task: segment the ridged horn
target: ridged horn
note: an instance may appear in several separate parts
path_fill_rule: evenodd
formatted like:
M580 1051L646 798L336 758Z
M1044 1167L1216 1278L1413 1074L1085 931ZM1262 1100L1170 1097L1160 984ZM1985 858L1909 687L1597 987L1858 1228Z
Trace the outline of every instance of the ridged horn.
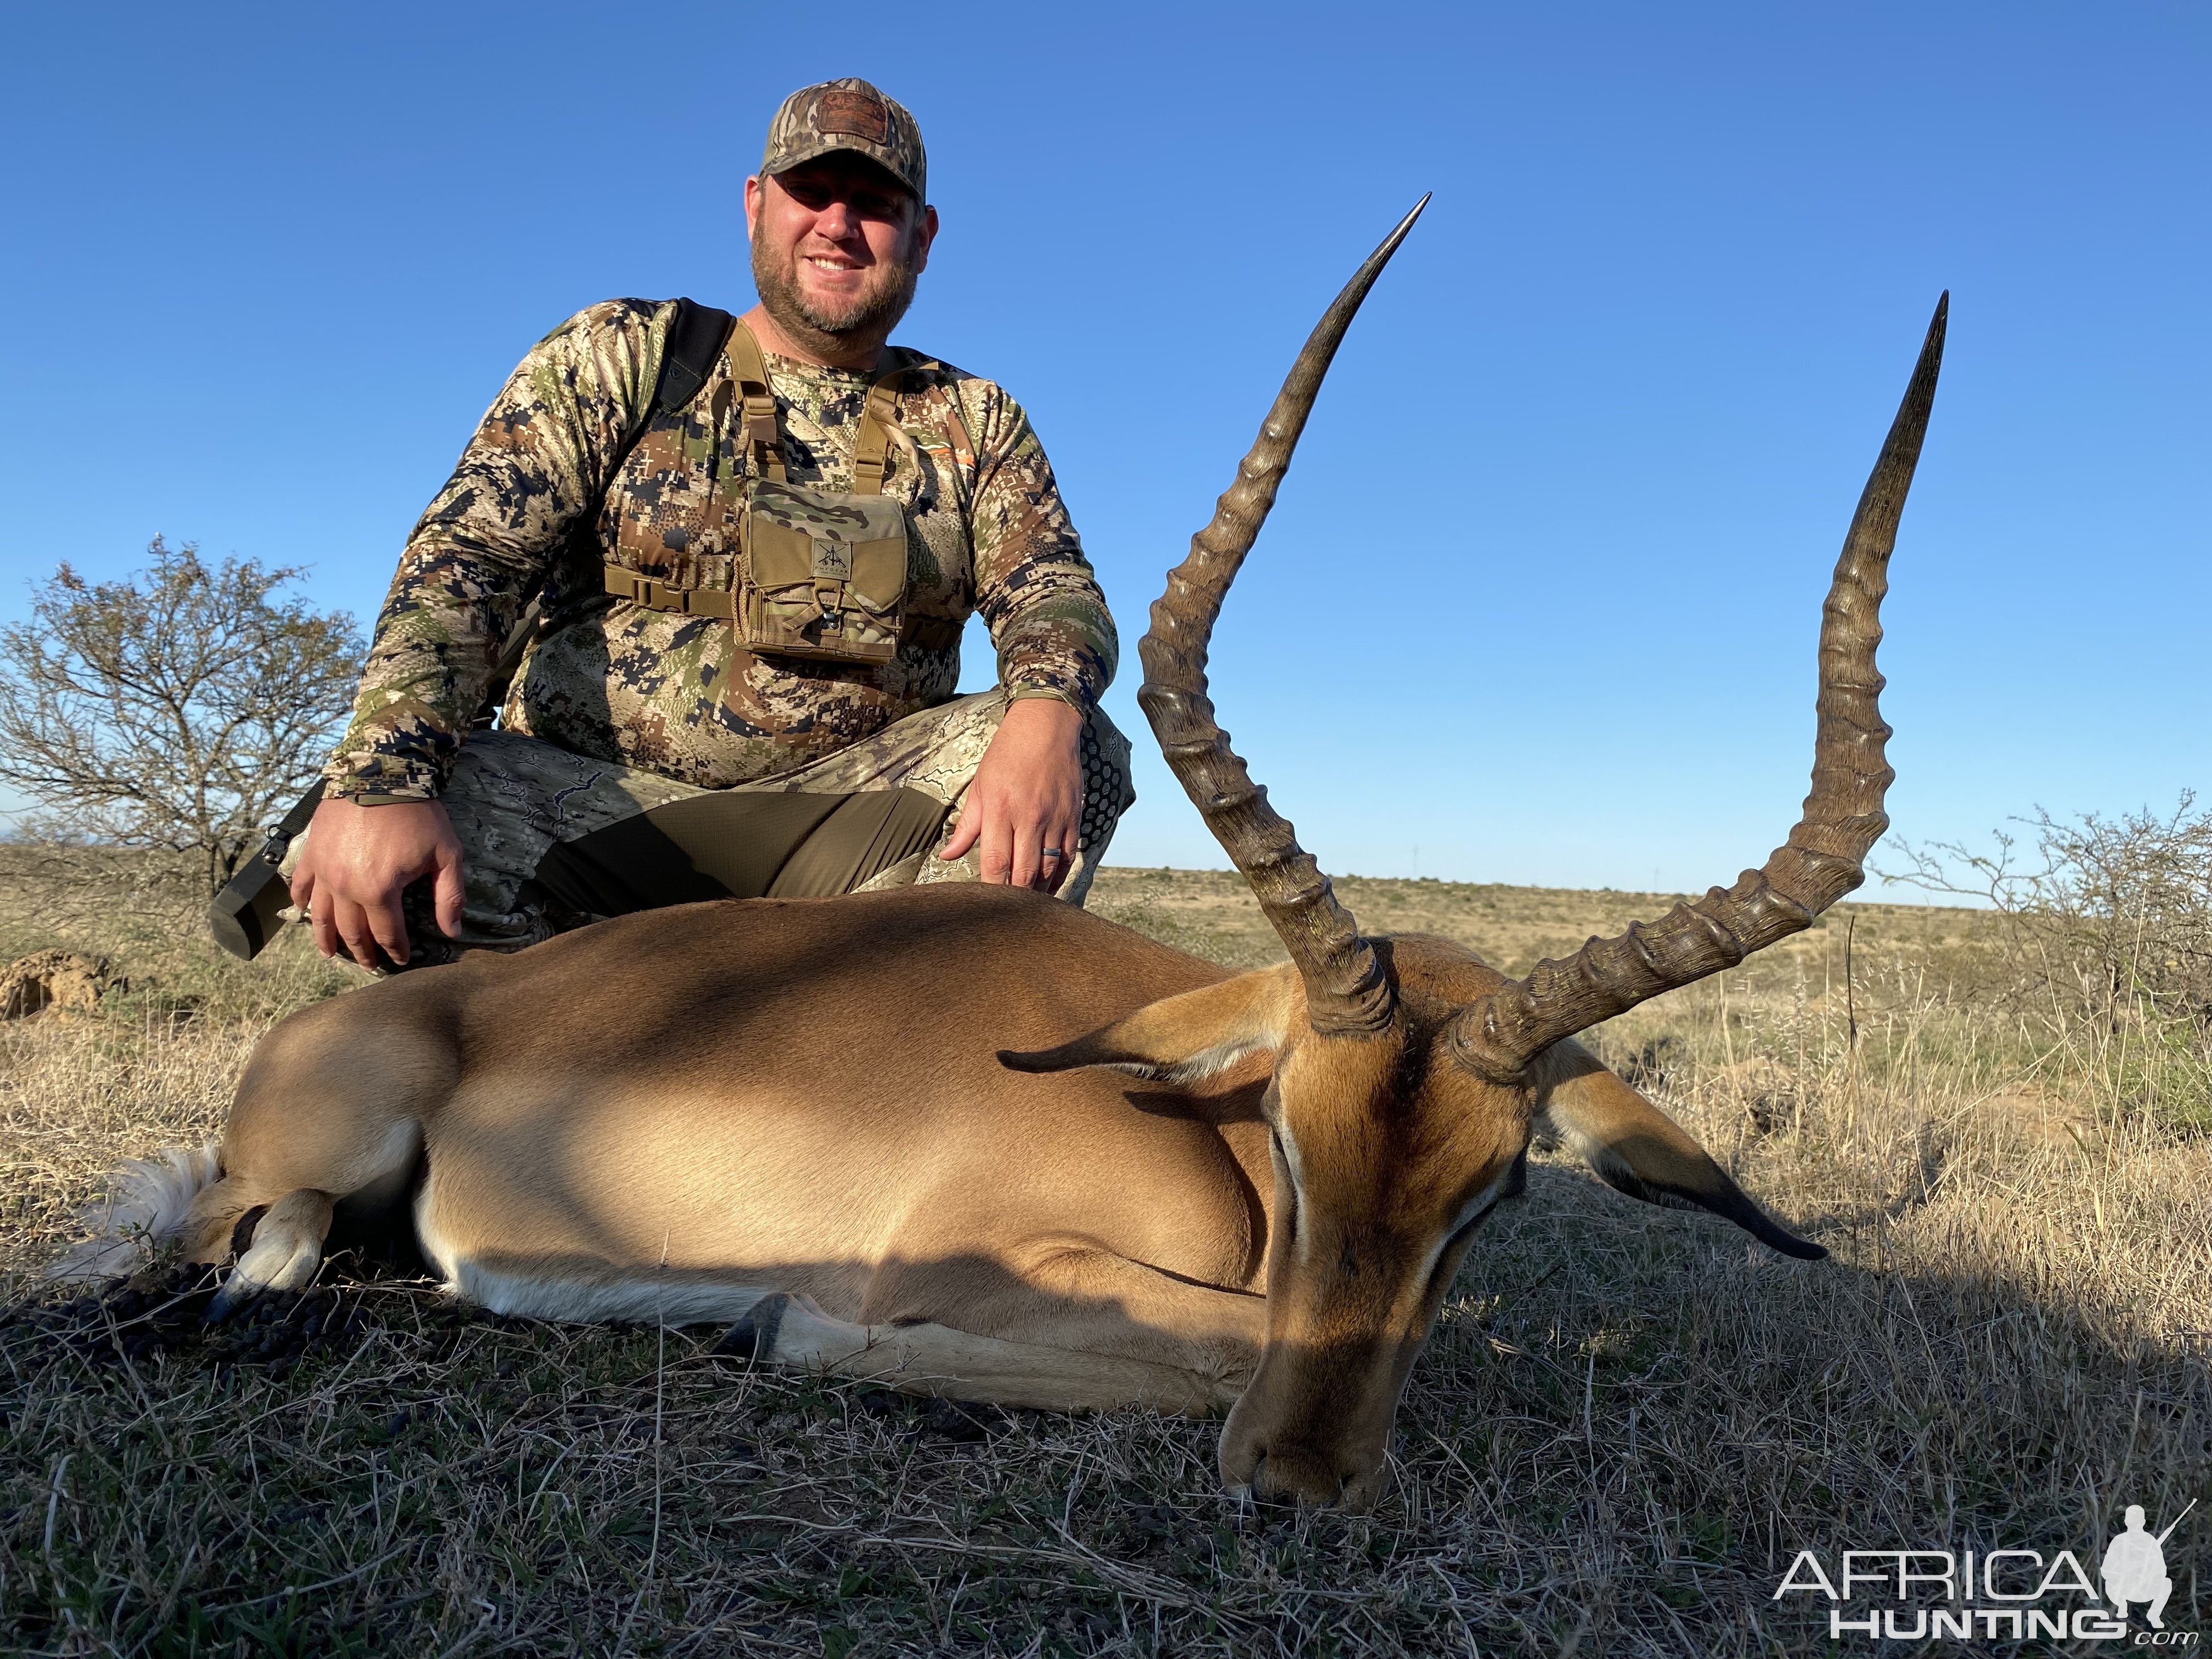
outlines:
M1320 1034L1372 1034L1390 1024L1393 996L1375 955L1312 857L1299 848L1292 825L1273 809L1217 721L1206 674L1209 639L1227 591L1260 533L1336 349L1370 287L1429 202L1425 194L1353 275L1310 334L1234 480L1151 610L1151 626L1139 647L1146 679L1138 696L1169 763L1220 844L1246 878L1304 979L1312 1026Z
M1947 326L1948 291L1939 301L1900 408L1854 515L1825 605L1819 647L1820 678L1813 780L1800 822L1760 869L1743 872L1735 887L1677 907L1654 925L1635 924L1613 939L1592 939L1566 963L1543 961L1524 980L1510 981L1462 1011L1453 1034L1455 1054L1470 1069L1496 1082L1511 1079L1551 1044L1662 993L1735 965L1749 955L1801 929L1863 880L1863 860L1888 826L1883 799L1894 775L1883 754L1891 729L1881 718L1877 698L1884 682L1875 664L1887 566L1932 405Z

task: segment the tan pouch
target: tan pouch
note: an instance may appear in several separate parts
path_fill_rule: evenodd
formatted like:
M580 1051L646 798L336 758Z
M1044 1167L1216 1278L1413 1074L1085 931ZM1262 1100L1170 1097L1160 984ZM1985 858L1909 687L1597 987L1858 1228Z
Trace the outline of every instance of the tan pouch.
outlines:
M907 522L900 504L878 494L831 492L764 477L749 478L740 532L742 573L736 620L739 641L751 650L801 657L870 663L884 663L896 655L908 578Z

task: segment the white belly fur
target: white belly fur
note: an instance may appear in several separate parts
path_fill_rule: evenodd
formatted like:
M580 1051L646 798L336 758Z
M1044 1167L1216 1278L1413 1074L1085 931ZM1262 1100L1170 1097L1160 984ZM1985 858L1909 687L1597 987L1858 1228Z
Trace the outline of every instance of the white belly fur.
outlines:
M776 1287L712 1282L696 1278L628 1273L610 1264L603 1273L551 1268L538 1273L511 1263L489 1267L466 1254L439 1227L435 1175L427 1176L416 1198L414 1218L419 1245L452 1295L501 1315L571 1322L632 1322L673 1325L736 1322Z

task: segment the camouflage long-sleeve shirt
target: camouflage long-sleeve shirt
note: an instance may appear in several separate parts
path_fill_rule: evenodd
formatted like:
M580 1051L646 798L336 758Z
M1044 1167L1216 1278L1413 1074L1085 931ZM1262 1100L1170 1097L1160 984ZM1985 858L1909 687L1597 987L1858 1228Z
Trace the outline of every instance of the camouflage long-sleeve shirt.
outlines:
M959 676L958 625L980 611L997 647L1000 682L1014 696L1052 696L1087 711L1113 677L1116 634L1038 441L1020 407L994 384L940 364L910 369L903 380L883 492L905 507L909 526L908 623L896 657L882 665L808 661L745 651L727 621L646 609L607 595L601 564L617 562L677 586L728 589L735 556L705 519L714 485L750 466L731 364L722 357L684 411L656 417L651 405L674 305L623 299L579 313L525 356L409 540L379 621L350 724L325 769L332 793L360 799L428 799L442 790L506 638L531 600L543 593L548 622L522 665L501 714L504 726L569 749L715 788L769 776L846 746L954 693ZM853 488L852 455L870 377L769 357L790 478L831 489ZM618 467L623 442L644 429Z

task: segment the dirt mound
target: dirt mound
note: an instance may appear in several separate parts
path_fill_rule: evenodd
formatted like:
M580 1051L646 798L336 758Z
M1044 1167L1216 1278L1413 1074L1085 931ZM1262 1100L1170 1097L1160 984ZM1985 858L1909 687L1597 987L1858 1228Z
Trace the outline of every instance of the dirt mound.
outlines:
M0 970L0 1019L24 1018L50 1007L71 1012L93 1012L103 994L118 984L108 974L106 962L66 951L49 951L21 958Z

